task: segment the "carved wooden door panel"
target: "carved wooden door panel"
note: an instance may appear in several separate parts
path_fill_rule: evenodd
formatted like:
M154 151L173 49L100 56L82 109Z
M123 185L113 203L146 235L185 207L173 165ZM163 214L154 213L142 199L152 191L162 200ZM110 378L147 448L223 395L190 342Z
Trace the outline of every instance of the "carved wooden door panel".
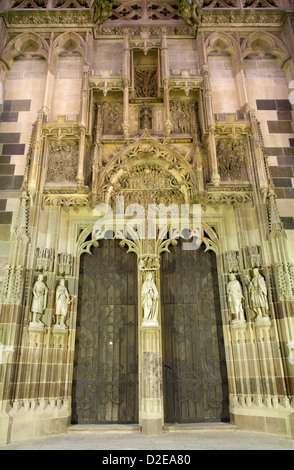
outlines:
M161 289L162 297L163 364L165 423L182 422L229 421L228 406L228 389L218 287L215 255L211 252L204 253L204 248L194 251L184 251L180 245L171 248L171 253L165 253L162 259Z
M78 424L115 423L131 423L138 422L137 347L137 260L134 254L127 254L127 250L119 246L119 242L115 240L104 240L92 254L83 254L81 258L79 288L78 310L73 388L73 399L72 422Z

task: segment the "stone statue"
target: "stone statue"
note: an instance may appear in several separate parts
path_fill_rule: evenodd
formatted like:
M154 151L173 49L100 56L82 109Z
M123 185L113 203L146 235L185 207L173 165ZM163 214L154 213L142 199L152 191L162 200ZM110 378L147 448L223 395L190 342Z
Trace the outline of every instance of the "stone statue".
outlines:
M153 279L153 273L149 272L146 277L146 279L143 284L141 293L142 297L142 305L144 314L143 317L143 326L151 325L156 326L158 325L158 308L159 296L158 291Z
M95 0L93 5L94 9L94 22L100 24L107 20L112 10L113 6L113 0Z
M235 315L235 320L241 321L244 322L245 320L242 302L244 297L243 295L242 288L240 283L236 278L235 274L231 273L230 276L230 280L227 286L227 290L229 303L231 311L232 314Z
M48 290L47 286L44 282L42 273L38 277L38 279L34 285L33 290L33 298L31 307L31 311L33 315L32 322L34 323L43 324L40 319L43 314L47 304Z
M268 318L268 312L269 308L267 296L267 289L266 285L265 280L257 268L253 268L253 278L250 280L249 276L247 278L249 282L249 290L251 298L252 308L257 315L256 319L264 318Z
M68 306L71 302L68 290L65 286L65 280L61 279L59 285L56 290L56 313L55 311L56 319L56 325L57 325L64 328L65 326L65 322L68 310Z
M194 0L188 1L190 0L178 0L178 4L180 13L184 21L189 25L193 27L194 27L200 24L200 7L196 1Z

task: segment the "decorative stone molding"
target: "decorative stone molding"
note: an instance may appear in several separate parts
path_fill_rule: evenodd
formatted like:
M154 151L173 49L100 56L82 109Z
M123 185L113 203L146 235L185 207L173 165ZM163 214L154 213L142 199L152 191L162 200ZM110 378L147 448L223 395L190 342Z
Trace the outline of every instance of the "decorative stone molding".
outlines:
M228 209L236 205L241 205L245 203L253 203L253 191L251 187L231 187L224 185L217 187L207 187L207 190L205 192L196 194L194 198L193 197L193 202L201 204L204 210L206 210L208 204L225 204Z
M294 300L294 268L293 264L284 262L286 263L280 263L276 265L277 277L278 282L279 300Z
M37 248L36 251L36 265L35 269L38 271L52 271L53 269L54 257L54 251L53 249L45 248Z
M0 297L0 302L2 303L21 304L23 296L24 274L24 270L22 266L15 266L7 265L5 269L5 274L2 286Z
M57 272L59 276L72 276L73 272L73 257L71 254L67 253L59 253L58 256L58 263Z
M246 267L251 269L256 268L261 268L263 265L263 263L261 251L261 247L256 245L257 246L253 246L245 247L244 250L244 255L245 259Z
M239 273L240 271L240 257L239 252L235 251L229 251L225 253L224 254L224 269L226 273Z
M56 194L52 194L48 195L44 194L42 204L44 206L54 204L58 205L65 209L67 213L71 207L80 207L84 206L89 208L90 211L91 207L89 195L78 194L72 195L65 195L61 193L60 195Z

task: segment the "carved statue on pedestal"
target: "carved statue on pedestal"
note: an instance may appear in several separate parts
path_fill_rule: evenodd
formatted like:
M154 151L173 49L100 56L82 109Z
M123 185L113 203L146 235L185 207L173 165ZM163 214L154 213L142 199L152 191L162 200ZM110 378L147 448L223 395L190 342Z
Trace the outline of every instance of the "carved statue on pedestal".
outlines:
M235 321L244 322L245 320L243 308L243 304L242 306L244 296L243 295L242 288L240 283L236 278L235 274L231 273L230 276L230 280L227 287L228 298L231 311L232 314L235 315Z
M33 290L33 298L31 307L31 311L33 316L32 319L32 323L37 324L43 325L41 318L43 314L47 304L48 289L43 279L43 275L41 273L38 277L38 279L34 285Z
M158 310L159 294L153 278L153 273L149 272L146 277L146 279L143 284L141 293L142 295L142 305L144 314L143 315L143 321L142 326L158 326Z
M248 275L247 279L249 282L249 292L250 292L252 308L256 314L256 318L259 319L263 318L265 319L269 319L268 313L269 309L267 294L267 289L266 285L265 280L257 268L253 268L253 276L251 280Z
M59 285L56 290L56 311L55 313L56 317L56 321L55 326L58 326L62 328L66 328L66 327L65 323L68 311L68 307L74 297L70 301L70 296L68 291L65 285L65 280L61 279Z

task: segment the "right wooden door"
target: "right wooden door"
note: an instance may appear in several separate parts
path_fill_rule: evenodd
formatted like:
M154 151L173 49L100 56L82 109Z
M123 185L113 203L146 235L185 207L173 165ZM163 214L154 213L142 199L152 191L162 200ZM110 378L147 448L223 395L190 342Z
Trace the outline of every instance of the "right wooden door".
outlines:
M171 248L171 252L162 255L161 285L162 305L163 363L163 375L165 422L170 423L200 422L211 421L229 421L227 372L226 367L220 305L216 264L216 258L214 252L204 252L203 246L194 251L183 251L181 242L176 246Z

